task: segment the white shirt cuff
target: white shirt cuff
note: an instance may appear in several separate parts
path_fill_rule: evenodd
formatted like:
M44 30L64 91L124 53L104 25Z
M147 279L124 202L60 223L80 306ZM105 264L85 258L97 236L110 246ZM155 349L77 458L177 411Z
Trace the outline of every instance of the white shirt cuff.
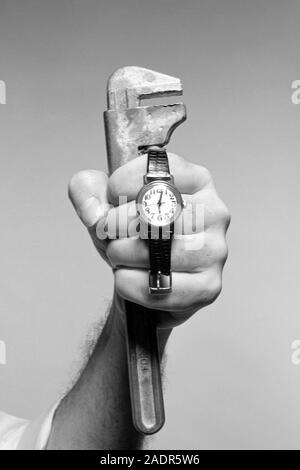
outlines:
M46 448L47 444L50 434L53 420L55 412L59 404L59 402L53 406L45 413L37 419L32 421L26 426L17 446L17 450L43 450Z

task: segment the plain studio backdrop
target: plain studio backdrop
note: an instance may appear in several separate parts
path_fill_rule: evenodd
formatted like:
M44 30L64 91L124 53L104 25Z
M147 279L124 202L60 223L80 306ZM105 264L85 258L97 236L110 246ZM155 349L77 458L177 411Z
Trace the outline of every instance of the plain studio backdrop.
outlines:
M247 1L231 0L84 0L0 0L0 79L6 82L6 104L0 104L0 210L1 216L0 271L0 339L6 346L6 365L0 365L0 408L9 413L28 418L35 417L59 398L74 379L88 349L88 339L104 315L112 293L113 279L109 269L96 252L67 198L67 183L73 173L86 168L107 169L102 114L106 106L105 86L108 75L122 65L137 65L181 77L189 120L174 133L169 149L209 168L213 175L219 192L233 215L228 237L230 254L224 273L223 291L216 303L202 310L187 323L174 331L168 347L168 363L165 376L166 425L151 443L153 448L211 449L218 448L300 448L300 365L292 361L292 343L300 337L299 294L299 141L300 107L292 103L292 82L300 78L300 1L260 0Z

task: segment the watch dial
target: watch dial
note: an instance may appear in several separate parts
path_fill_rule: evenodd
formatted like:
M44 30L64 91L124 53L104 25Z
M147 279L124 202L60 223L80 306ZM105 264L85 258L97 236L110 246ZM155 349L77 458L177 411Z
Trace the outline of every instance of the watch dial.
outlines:
M177 199L174 193L170 187L166 185L162 185L157 184L148 189L142 197L140 211L142 210L145 216L148 220L151 225L166 225L170 223L174 220L175 215L178 204Z

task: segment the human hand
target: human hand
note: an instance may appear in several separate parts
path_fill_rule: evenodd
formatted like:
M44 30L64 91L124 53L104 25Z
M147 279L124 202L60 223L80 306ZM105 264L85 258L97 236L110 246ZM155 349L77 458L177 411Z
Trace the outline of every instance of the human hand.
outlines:
M163 296L149 295L148 286L149 252L146 241L130 235L129 225L136 220L135 198L143 184L143 176L146 171L147 156L142 156L131 161L114 172L110 179L105 173L94 170L81 171L73 177L69 185L69 195L77 213L87 228L98 252L112 268L114 273L116 295L146 307L160 311L158 318L158 326L162 328L174 327L186 320L194 313L214 301L219 295L222 285L222 270L227 257L226 233L230 220L228 210L217 194L210 173L204 168L187 161L173 154L168 154L170 169L174 177L175 184L188 204L180 217L184 217L186 211L194 212L197 204L203 207L204 224L197 233L190 233L185 230L180 238L173 240L171 257L173 290L171 294ZM110 222L118 220L114 239L108 231L109 237L103 239L104 227L109 226ZM120 196L127 198L127 206L120 206ZM124 208L129 216L124 218L118 217Z

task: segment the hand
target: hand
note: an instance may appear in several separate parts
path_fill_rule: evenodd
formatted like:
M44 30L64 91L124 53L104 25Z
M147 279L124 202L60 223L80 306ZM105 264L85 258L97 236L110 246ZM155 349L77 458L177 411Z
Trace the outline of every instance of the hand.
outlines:
M158 201L159 213L161 212L162 198L163 193L161 190L160 196Z
M204 226L196 233L192 234L185 231L181 239L173 239L171 259L173 275L173 293L166 296L151 296L148 291L149 250L145 240L130 236L128 228L137 217L135 210L135 198L143 183L143 176L146 171L147 156L136 158L120 168L109 178L105 173L93 170L82 171L74 176L69 185L69 196L79 216L87 228L98 252L113 269L117 296L156 310L162 310L158 319L158 326L162 328L174 327L186 320L195 312L214 301L219 295L222 285L222 270L227 257L226 233L230 220L228 210L217 194L210 173L204 168L189 162L173 154L169 154L169 164L176 186L182 194L189 206L183 210L182 218L187 210L193 213L198 203L203 205L204 213ZM117 225L117 235L123 234L121 238L113 239L100 239L99 234L103 233L104 227L117 218L124 206L119 206L119 196L126 196L128 201L126 208L130 216Z

